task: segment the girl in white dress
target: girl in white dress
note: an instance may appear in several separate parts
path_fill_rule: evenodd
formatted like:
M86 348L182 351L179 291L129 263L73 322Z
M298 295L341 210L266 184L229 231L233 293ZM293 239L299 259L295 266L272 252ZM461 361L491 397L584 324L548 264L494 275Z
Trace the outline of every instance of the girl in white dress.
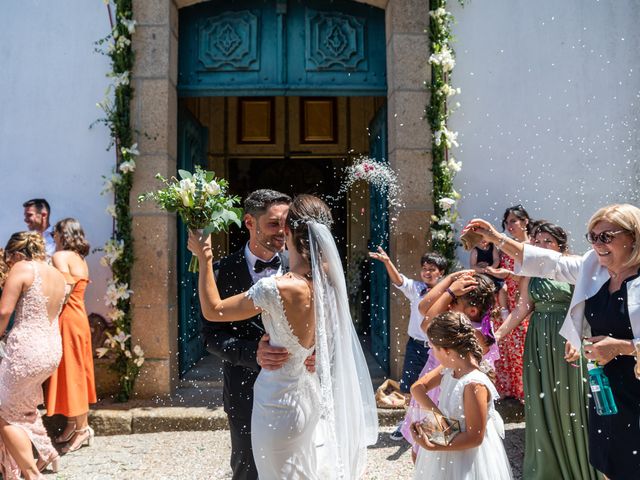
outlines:
M503 445L504 425L494 406L494 401L499 398L497 391L488 377L478 369L482 356L482 351L474 333L473 326L464 314L456 312L445 312L435 317L427 331L432 354L440 361L441 365L417 381L411 388L412 395L423 409L431 410L438 409L447 417L459 420L460 431L447 446L440 446L430 442L420 422L413 423L411 427L412 436L420 447L416 462L414 480L507 480L512 478L509 462ZM441 390L437 408L426 392L439 386Z

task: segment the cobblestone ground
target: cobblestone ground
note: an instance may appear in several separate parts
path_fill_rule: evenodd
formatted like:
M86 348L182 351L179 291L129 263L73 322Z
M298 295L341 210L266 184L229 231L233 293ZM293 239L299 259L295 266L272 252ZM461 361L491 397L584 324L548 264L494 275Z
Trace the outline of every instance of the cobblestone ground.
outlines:
M232 478L228 462L230 453L229 432L223 430L208 432L170 432L101 437L96 437L93 447L80 450L62 458L60 473L46 475L46 479L75 479L79 480L124 479L166 480L171 479L202 479L223 480ZM370 449L369 466L365 479L372 480L412 479L413 470L407 443L390 441L388 434L393 427L383 427L378 443ZM515 478L520 478L523 449L524 424L509 424L505 445L513 465Z

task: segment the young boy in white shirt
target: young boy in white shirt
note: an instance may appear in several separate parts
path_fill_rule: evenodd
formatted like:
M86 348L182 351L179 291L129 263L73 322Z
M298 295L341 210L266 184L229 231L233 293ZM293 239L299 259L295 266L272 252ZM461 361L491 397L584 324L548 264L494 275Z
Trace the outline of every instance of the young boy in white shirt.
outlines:
M426 364L429 354L428 339L425 333L421 328L423 318L418 309L419 302L427 292L431 288L446 274L447 260L438 253L427 253L422 256L420 262L421 268L419 273L420 281L411 279L399 272L385 251L380 246L377 252L370 252L369 256L373 259L380 261L384 264L392 284L401 291L410 302L410 317L408 329L409 337L406 346L402 377L400 383L401 392L408 397L412 384L417 380L422 369ZM391 434L391 438L395 440L403 439L399 428Z

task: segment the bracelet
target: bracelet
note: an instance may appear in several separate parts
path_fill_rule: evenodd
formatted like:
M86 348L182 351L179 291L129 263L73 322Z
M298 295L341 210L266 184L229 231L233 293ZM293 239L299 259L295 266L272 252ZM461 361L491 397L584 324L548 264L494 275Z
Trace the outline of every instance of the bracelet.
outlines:
M453 298L451 299L455 301L457 298L453 291L449 288L448 289L447 287L446 292Z
M497 246L496 246L498 250L502 250L503 247L508 238L505 234L502 234L501 239Z

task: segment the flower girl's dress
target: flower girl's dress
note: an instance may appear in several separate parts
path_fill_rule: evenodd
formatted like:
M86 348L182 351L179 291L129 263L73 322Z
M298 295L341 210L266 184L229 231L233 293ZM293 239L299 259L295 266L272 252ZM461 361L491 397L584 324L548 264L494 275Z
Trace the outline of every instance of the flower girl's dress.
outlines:
M429 451L420 447L416 461L414 480L507 480L512 478L510 466L502 440L504 436L504 425L502 419L494 407L494 402L499 396L493 384L487 376L478 370L474 370L458 379L454 378L452 369L445 368L442 372L441 388L438 407L445 416L458 420L460 424L461 431L466 431L463 397L465 386L469 384L478 384L486 386L489 392L488 409L488 417L484 440L479 447L462 450Z

